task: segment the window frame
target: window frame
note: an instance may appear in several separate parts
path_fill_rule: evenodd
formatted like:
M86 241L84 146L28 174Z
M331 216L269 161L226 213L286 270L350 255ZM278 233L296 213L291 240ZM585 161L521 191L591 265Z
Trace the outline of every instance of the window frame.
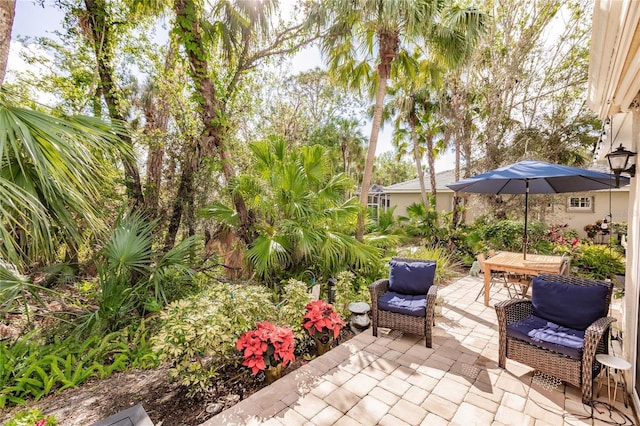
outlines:
M585 212L590 213L594 212L594 206L595 200L594 196L571 196L567 198L567 212ZM572 200L574 200L577 199L579 205L576 206L572 205ZM588 200L588 206L583 205L585 200Z

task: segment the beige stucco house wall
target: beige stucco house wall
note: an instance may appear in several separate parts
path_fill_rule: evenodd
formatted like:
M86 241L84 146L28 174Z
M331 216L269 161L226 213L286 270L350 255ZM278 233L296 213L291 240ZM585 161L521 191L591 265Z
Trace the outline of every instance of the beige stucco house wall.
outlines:
M548 224L567 224L569 228L577 230L581 237L586 237L586 233L584 230L585 225L593 224L598 220L604 220L605 216L609 222L626 222L629 194L629 186L618 189L613 189L610 191L599 191L564 194L558 194L553 197L553 201L549 207L545 215L544 222ZM588 197L590 200L591 207L570 207L570 198L581 198Z
M611 211L611 217L607 220L615 222L626 222L629 193L629 186L611 191L598 191L569 194L558 194L552 197L545 196L552 199L547 209L543 212L536 213L534 208L530 213L529 220L540 220L547 224L568 224L569 228L575 229L581 238L587 237L584 227L608 216ZM389 197L389 206L395 206L394 216L407 216L406 210L408 206L421 200L419 183L417 179L414 179L385 187L382 189ZM455 182L455 175L453 170L436 173L436 211L441 212L448 212L452 210L454 193L446 185ZM475 194L468 194L470 201L465 214L467 224L471 223L479 216L485 213L485 207L478 200L480 196ZM571 197L588 198L589 208L571 208L570 203ZM428 178L425 184L428 194L431 187ZM532 198L537 196L532 194Z

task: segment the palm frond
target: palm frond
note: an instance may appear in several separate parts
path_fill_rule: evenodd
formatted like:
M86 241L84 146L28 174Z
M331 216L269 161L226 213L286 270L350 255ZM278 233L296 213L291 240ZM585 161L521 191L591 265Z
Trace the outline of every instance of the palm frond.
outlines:
M282 270L291 262L291 257L289 251L289 246L285 240L277 237L273 237L263 234L258 237L252 244L247 252L247 258L258 275L264 279L270 273Z

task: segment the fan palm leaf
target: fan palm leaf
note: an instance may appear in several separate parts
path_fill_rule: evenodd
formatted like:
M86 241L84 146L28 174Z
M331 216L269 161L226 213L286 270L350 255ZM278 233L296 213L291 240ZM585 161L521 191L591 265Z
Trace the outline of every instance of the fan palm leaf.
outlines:
M59 117L34 110L18 107L7 92L1 92L0 97L0 192L0 219L4 227L10 229L0 245L0 256L9 259L17 265L25 265L35 260L52 260L56 255L50 232L54 231L61 235L63 241L68 240L78 244L83 241L78 221L96 231L105 230L102 216L97 209L97 200L111 168L117 151L132 155L118 137L123 128L117 123L107 123L91 117Z

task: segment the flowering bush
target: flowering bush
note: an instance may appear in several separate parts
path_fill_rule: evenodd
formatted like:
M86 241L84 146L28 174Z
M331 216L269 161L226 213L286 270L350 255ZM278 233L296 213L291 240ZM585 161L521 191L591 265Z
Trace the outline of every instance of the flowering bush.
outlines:
M559 254L564 255L573 256L577 249L580 242L577 236L577 232L573 229L569 229L567 224L562 225L552 225L547 232L548 232L548 240L553 243L553 252Z
M327 343L332 338L337 338L339 334L341 327L345 326L345 323L334 310L333 306L321 300L317 300L307 304L306 309L307 311L303 319L303 328L306 329L309 335L319 340L323 343Z
M238 340L236 344L236 348L243 351L244 357L243 365L249 367L254 375L268 367L272 367L281 363L285 366L295 359L294 354L294 342L293 333L291 329L287 327L278 327L271 323L265 321L257 324L257 328L244 333Z

